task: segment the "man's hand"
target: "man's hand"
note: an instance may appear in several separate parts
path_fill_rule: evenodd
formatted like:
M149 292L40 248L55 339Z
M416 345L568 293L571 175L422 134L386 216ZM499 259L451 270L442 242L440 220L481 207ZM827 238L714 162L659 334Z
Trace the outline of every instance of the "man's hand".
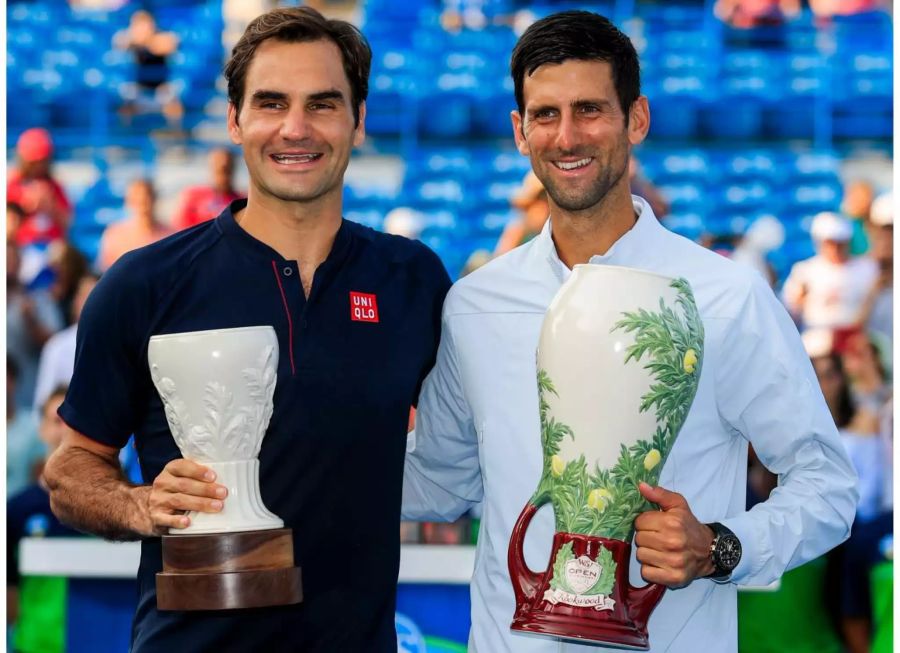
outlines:
M660 487L652 487L645 483L641 483L638 490L648 501L658 504L662 510L644 512L635 519L635 534L636 556L641 565L642 576L646 581L661 584L671 588L680 588L688 585L696 578L710 575L715 569L708 554L714 538L713 530L697 520L683 496Z
M195 462L185 459L176 459L169 462L153 482L148 498L150 515L155 531L159 534L166 534L168 528L186 528L190 523L190 519L184 513L190 511L213 513L221 511L228 491L224 486L214 483L216 476L214 471Z

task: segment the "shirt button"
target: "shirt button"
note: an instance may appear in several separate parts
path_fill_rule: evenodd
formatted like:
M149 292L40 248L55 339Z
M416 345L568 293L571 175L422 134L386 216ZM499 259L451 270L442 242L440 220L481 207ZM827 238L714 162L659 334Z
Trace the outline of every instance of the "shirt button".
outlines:
M288 277L292 275L293 271L293 270L290 266L286 266L283 268L283 272L284 276Z

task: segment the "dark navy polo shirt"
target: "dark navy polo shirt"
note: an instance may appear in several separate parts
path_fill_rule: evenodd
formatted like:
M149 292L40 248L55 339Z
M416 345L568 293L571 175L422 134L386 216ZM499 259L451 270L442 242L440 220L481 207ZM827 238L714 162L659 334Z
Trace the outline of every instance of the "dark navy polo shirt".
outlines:
M217 218L126 255L104 275L85 305L78 328L75 372L59 415L75 430L102 443L121 448L133 432L144 479L151 482L170 460L181 457L167 425L163 406L151 380L146 356L151 335L271 324L279 339L279 363L273 414L259 454L263 503L293 529L296 564L302 567L304 602L297 606L218 612L157 612L154 575L161 570L160 538L144 539L138 579L140 596L133 629L134 652L213 651L320 651L324 653L395 652L394 612L399 560L399 518L408 415L438 349L441 306L451 281L437 256L421 243L383 234L344 219L328 257L316 271L309 299L304 296L298 266L242 230L232 215L247 204L236 201ZM370 312L354 313L350 293L374 294L377 322Z

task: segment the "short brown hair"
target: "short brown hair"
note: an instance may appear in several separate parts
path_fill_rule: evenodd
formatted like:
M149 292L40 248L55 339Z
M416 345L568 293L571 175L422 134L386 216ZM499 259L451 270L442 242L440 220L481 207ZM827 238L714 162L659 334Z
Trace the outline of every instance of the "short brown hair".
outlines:
M310 42L325 39L334 42L341 52L344 70L350 85L355 124L359 124L359 106L366 100L368 92L368 81L371 64L371 49L366 39L356 27L345 21L325 18L317 11L309 7L285 7L274 9L257 17L250 23L232 51L231 57L223 71L228 84L228 98L239 114L242 105L247 71L255 53L260 44L270 39L291 43L298 42Z

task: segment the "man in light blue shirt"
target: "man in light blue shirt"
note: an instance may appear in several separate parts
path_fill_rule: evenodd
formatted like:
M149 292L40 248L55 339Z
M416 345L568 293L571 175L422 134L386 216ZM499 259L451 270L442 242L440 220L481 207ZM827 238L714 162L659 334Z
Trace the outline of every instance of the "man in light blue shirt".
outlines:
M508 542L517 516L537 486L542 466L535 353L544 312L575 264L621 265L689 280L703 320L706 337L703 370L694 404L662 471L658 488L641 486L642 494L663 509L638 516L630 581L637 586L651 580L670 586L648 623L651 650L678 653L737 651L736 585L765 585L788 570L824 553L848 536L857 500L856 480L793 323L760 276L664 229L646 202L630 194L627 170L630 151L646 137L650 121L647 99L640 95L638 58L629 39L604 18L585 12L563 12L537 22L525 32L513 52L512 69L518 107L512 116L516 144L548 191L551 217L540 236L467 276L453 287L444 305L442 338L436 366L425 382L419 402L414 448L407 456L403 495L403 518L452 520L480 501L484 510L473 581L470 650L480 653L539 653L606 650L510 631L515 601L507 567ZM751 442L763 463L780 477L780 484L767 501L745 510L747 451ZM552 510L545 508L534 519L525 542L525 557L531 569L546 569L554 530ZM733 568L724 568L709 552L723 532L737 537L744 552Z

